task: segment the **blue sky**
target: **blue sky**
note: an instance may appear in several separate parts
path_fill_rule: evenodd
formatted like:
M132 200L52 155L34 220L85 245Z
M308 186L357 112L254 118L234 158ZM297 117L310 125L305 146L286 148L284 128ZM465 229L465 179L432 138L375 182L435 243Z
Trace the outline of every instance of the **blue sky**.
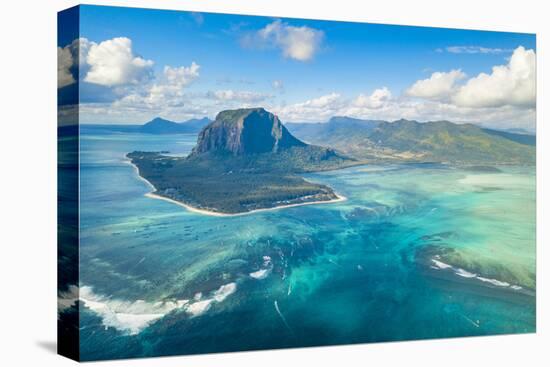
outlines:
M81 120L91 123L142 123L158 115L175 120L206 116L213 118L219 110L258 104L272 110L284 121L325 121L333 114L345 114L363 118L397 119L402 117L420 120L445 119L461 122L472 122L489 126L534 128L535 35L526 34L385 25L158 10L92 6L82 6L81 11ZM67 55L70 45L60 43L61 55ZM111 58L120 62L103 61Z

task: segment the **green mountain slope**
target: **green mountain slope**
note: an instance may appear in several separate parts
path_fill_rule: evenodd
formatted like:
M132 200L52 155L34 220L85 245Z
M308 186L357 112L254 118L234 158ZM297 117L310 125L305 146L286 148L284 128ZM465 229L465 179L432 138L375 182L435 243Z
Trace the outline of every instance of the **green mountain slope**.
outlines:
M531 136L486 129L470 124L456 124L446 121L439 121L422 123L408 120L399 120L394 122L375 121L346 125L342 123L336 124L331 121L325 124L312 124L316 126L294 126L289 123L289 128L298 137L312 143L328 146L356 158L371 161L380 161L445 162L457 164L535 164L535 138Z

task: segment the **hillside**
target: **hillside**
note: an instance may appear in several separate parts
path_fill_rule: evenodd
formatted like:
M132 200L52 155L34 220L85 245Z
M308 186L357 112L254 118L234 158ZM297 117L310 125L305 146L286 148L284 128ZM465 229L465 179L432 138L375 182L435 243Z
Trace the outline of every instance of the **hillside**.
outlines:
M395 122L359 120L352 120L350 124L332 120L323 124L287 124L288 128L299 138L314 144L321 144L335 149L353 157L371 162L384 162L388 161L405 162L443 162L455 164L535 164L535 136L485 129L472 124L456 124L446 121L439 121L422 123L408 120L399 120Z

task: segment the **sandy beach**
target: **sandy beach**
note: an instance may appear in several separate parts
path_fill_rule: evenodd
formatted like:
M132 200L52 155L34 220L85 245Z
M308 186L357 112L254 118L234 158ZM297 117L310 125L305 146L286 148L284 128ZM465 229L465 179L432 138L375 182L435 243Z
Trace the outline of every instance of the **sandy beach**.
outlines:
M230 217L248 215L260 212L277 210L287 208L310 205L330 204L347 200L346 197L335 192L336 199L324 201L316 201L283 205L267 208L262 208L240 213L228 214L230 213L221 213L198 208L189 205L179 201L156 194L156 188L152 183L140 175L139 168L129 160L124 160L133 167L139 179L145 182L153 191L145 194L146 197L154 199L163 200L180 206L192 212L204 215L222 217Z

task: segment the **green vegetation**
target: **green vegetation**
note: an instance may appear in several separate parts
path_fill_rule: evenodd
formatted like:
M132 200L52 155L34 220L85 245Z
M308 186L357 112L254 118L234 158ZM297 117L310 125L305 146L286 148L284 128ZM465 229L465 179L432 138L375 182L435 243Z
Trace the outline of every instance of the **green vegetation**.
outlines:
M268 153L246 156L234 156L227 154L209 154L185 158L177 158L149 152L133 152L127 155L140 170L140 174L154 185L156 189L155 194L175 200L197 208L215 212L235 214L263 208L319 201L328 201L336 199L336 195L329 186L308 182L295 173L339 168L355 162L329 154L326 149L316 147L312 149L304 148L296 148L279 155ZM296 158L289 161L289 157Z
M261 108L254 108L220 112L215 121L204 128L199 135L197 144L190 155L184 158L168 157L160 153L142 152L129 153L127 157L138 167L141 175L155 186L156 190L155 194L181 202L197 208L220 213L241 213L259 209L337 199L337 195L327 186L309 182L298 176L299 173L336 169L360 163L328 148L309 145L292 136L275 116Z
M303 124L287 124L288 128L299 138L312 143L331 147L353 157L370 162L442 162L456 164L526 164L531 165L535 163L535 142L533 136L517 134L481 128L471 124L456 124L446 121L420 123L415 121L403 120L393 122L356 120L350 119L346 123L332 120L325 124L314 124L310 127Z

